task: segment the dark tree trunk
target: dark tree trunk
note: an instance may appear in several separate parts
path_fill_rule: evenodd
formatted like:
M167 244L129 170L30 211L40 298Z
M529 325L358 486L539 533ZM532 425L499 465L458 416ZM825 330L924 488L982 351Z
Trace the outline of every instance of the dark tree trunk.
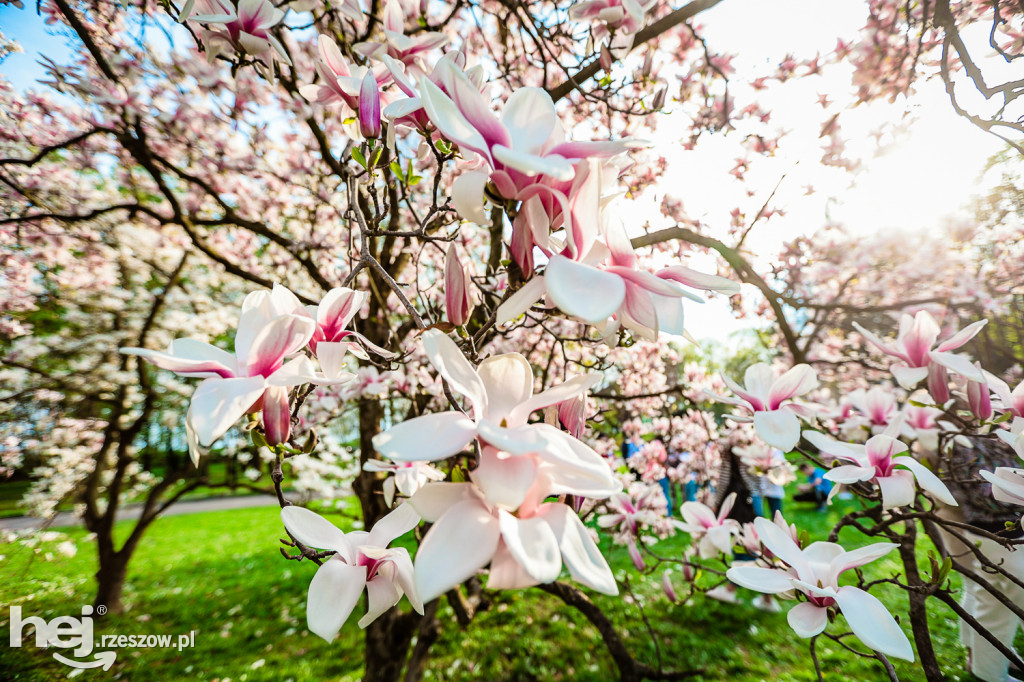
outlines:
M403 613L397 609L391 609L368 626L365 631L365 670L364 679L376 682L398 682L403 679L403 671L410 654L413 636L417 633L424 618L414 612ZM389 510L384 501L381 486L381 473L362 471L353 484L353 490L359 499L365 527L368 531ZM359 404L360 457L362 464L377 457L371 439L379 432L383 416L382 403L376 400L360 399ZM410 662L411 679L418 679L426 663L429 639L424 647L418 646L414 660ZM413 663L419 670L418 674L412 670Z
M909 617L920 663L928 682L940 682L945 679L939 666L933 646L928 622L926 601L928 597L927 593L911 589L908 593L909 605ZM899 551L903 564L908 585L914 586L924 584L918 569L915 549L916 545L917 529L914 521L905 522L906 531L903 535L899 547Z
M116 614L123 613L124 609L122 598L128 564L132 553L123 550L118 552L106 551L101 549L99 553L99 568L95 575L97 583L97 590L93 605L96 614L101 611L100 606L105 607L107 613Z

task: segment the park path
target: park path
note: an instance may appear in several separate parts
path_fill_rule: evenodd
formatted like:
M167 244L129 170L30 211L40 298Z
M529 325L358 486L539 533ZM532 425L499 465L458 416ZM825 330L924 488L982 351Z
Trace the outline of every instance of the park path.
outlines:
M277 506L278 502L274 495L246 495L237 496L178 501L161 514L162 517L205 512L258 507ZM0 518L0 531L17 531L42 528L47 525L52 528L81 525L81 519L71 512L59 512L49 525L46 519L25 516L21 517ZM142 508L142 504L132 504L125 507L118 515L118 520L134 520L139 518Z

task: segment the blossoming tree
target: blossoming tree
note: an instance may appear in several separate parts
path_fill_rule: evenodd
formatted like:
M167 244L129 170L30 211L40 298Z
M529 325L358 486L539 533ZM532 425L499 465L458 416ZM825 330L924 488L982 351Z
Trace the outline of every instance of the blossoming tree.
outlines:
M235 426L269 454L290 559L312 563L307 614L310 630L331 640L366 596L365 675L377 681L420 676L439 628L438 600L447 599L462 626L471 624L482 590L541 588L582 612L599 631L623 679L674 679L690 674L635 659L599 606L580 587L613 598L620 588L594 538L594 524L631 546L637 570L646 570L638 536L674 532L652 483L669 477L665 442L642 450L643 473L622 477L587 431L593 399L630 402L649 414L663 395L678 389L696 408L673 423L692 442L716 440L720 424L681 377L667 339L685 335L685 306L705 295L734 295L735 280L691 268L691 249L716 251L728 272L760 289L790 352L778 367L756 363L740 381L701 378L709 392L737 408L732 421L752 424L744 436L788 450L804 442L808 458L837 457L850 462L829 475L866 499L869 507L842 522L890 541L848 551L834 541L807 543L782 519L742 528L719 512L688 506L683 512L700 556L675 559L683 565L723 560L740 540L759 565L721 568L736 584L800 600L788 620L800 636L819 637L837 613L890 675L890 657L916 657L906 634L859 573L853 586L840 576L898 548L904 562L914 643L929 679L939 679L927 629L926 597L952 602L941 569L923 583L914 556L917 519L952 496L900 439L898 419L862 446L821 434L837 425L810 397L820 384L767 274L758 274L742 245L751 228L773 211L768 204L748 225L734 220L725 235L708 235L671 201L662 210L679 225L643 235L617 194L638 195L661 174L656 154L641 151L666 105L686 117L685 143L745 126L747 158L733 172L739 179L754 156L770 156L780 140L755 96L762 87L822 69L821 59L789 60L734 96L729 60L705 42L697 18L719 1L697 0L681 6L603 0L557 3L358 1L340 3L192 0L178 5L45 0L38 10L74 33L80 48L71 64L47 63L49 85L62 96L17 93L5 83L0 196L4 206L4 364L17 386L4 403L98 394L77 451L86 475L70 487L84 500L86 522L110 530L138 446L166 392L196 380L177 440L199 466ZM985 20L1009 36L998 49L1015 50L1021 16L977 2L904 15L894 3L873 2L862 43L839 46L829 61L852 60L864 100L906 92L920 67L949 79L949 46L965 61L959 30ZM981 320L948 338L925 319L903 325L896 345L865 334L881 351L900 358L900 384L930 380L930 407L955 421L938 449L990 428L1012 447L1021 447L1014 394L957 351L981 328ZM351 405L360 468L352 483L365 529L344 533L328 520L291 503L285 482L294 465L322 451L331 416ZM64 324L62 365L45 354L49 317L44 285L73 289L77 329ZM90 368L105 383L81 386L82 362L67 346L79 340L101 351ZM1019 471L992 471L1000 496L1017 495ZM835 124L822 157L831 165L846 166ZM154 22L169 34L170 46L136 39ZM896 60L873 89L879 50ZM949 401L964 381L971 417ZM153 517L169 502L156 493L145 502ZM23 440L16 432L3 452L13 460ZM113 286L139 296L111 304ZM87 324L89 315L105 316L101 334ZM412 532L415 552L393 543ZM100 546L101 571L113 549ZM984 127L1014 125L978 118Z

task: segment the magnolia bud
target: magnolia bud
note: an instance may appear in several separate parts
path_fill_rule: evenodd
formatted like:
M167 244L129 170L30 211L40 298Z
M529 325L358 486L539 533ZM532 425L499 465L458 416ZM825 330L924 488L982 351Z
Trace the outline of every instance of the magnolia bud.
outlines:
M629 555L635 567L638 571L642 571L645 567L644 561L636 542L630 542L628 546Z
M967 387L967 395L971 411L974 416L981 421L985 421L991 418L993 413L989 388L986 382L980 382L972 380L968 380ZM981 373L981 368L979 362L975 364Z
M654 112L660 110L665 104L667 93L667 88L662 86L655 94L651 104L651 108Z
M654 50L648 50L645 57L641 71L643 77L647 78L651 75L653 67Z
M602 45L599 54L599 62L602 69L606 72L610 72L613 60L611 52L607 45Z
M266 389L263 398L263 424L267 445L274 446L286 442L290 435L290 408L288 400L288 388L279 386L271 386Z
M929 393L937 404L943 405L950 399L949 386L949 378L946 368L935 362L931 362L928 369L927 386Z
M457 327L464 325L469 319L473 307L467 284L466 272L459 259L454 244L452 244L446 256L445 269L445 298L446 314L449 322Z
M366 139L375 139L379 137L381 132L381 111L379 90L377 82L372 70L368 70L363 79L360 89L358 107L358 117L360 132Z
M573 437L579 439L582 434L586 424L587 401L586 392L567 400L563 401L558 404L558 419Z
M672 584L670 577L670 571L666 570L663 575L662 582L662 588L667 598L674 603L678 601L678 596Z

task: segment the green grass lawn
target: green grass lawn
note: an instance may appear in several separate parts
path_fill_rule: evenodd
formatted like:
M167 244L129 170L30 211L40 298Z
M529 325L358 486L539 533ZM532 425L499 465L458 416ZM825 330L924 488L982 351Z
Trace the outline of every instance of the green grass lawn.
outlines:
M331 645L305 630L305 596L315 566L286 561L278 554L278 539L284 535L277 510L262 508L160 518L149 531L131 564L125 596L128 613L96 620L96 634L195 634L195 649L120 649L112 672L124 680L215 680L226 681L356 679L361 676L362 635L356 624L360 608ZM641 602L656 635L662 660L670 668L703 668L702 680L814 680L805 642L790 632L784 614L767 614L744 604L725 604L697 596L691 605L671 605L660 592L660 573L642 581L630 570L636 601L594 595L595 600L612 616L637 657L653 666L657 660L654 645L639 612ZM493 594L493 605L464 630L458 627L447 604L442 605L443 635L434 648L428 679L615 680L615 667L588 621L554 597L533 589ZM0 545L2 574L0 638L9 630L8 605L21 605L25 616L78 615L93 596L94 548L81 529L63 529L79 550L71 559L54 552L55 542L41 545L38 552L17 544ZM50 680L66 678L71 669L57 663L47 651L30 647L0 649L0 679ZM939 604L932 606L932 627L941 662L952 679L964 678L955 617ZM827 680L884 680L882 671L823 641L817 649ZM828 513L791 512L792 519L819 540L845 507L842 503ZM654 547L659 554L678 556L688 541L681 534ZM868 576L899 572L899 564L890 556L869 566ZM614 570L624 572L632 564L623 549L610 552ZM905 600L897 591L881 591L880 597L901 612ZM924 679L912 665L896 662L902 680ZM85 670L80 679L108 677L110 673ZM857 545L855 531L844 531L843 544ZM680 593L685 589L677 572L675 582ZM747 601L755 595L741 591Z

